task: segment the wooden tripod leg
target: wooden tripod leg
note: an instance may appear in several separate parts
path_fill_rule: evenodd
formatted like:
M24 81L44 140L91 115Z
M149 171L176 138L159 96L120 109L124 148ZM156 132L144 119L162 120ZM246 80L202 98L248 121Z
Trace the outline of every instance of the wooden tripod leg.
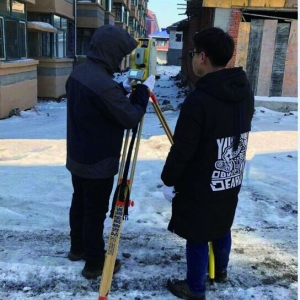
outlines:
M172 145L173 143L173 138L172 133L167 123L166 122L161 110L157 103L154 102L152 103L156 113L160 121L161 125L162 125L169 140Z
M110 291L113 275L116 258L118 250L122 226L125 207L125 201L119 201L119 195L117 195L117 199L114 212L111 230L108 242L104 265L100 283L99 292L99 296L98 300L107 300ZM130 182L126 187L124 193L125 200L131 189L132 184L134 175L134 171L136 163L140 141L143 122L144 118L141 121L138 129L137 138L135 142L135 147L130 177ZM121 164L119 173L118 182L119 184L122 180L122 176L124 171L125 162L128 150L127 149L129 137L129 131L128 129L126 136L124 144Z
M144 117L143 117L140 122L139 128L138 130L136 142L135 147L134 155L133 157L131 170L130 177L129 188L131 191L131 188L134 176L135 170L136 165L137 161L138 154L140 143L142 131L144 121Z
M124 169L126 159L128 148L129 138L130 134L130 130L128 128L126 131L125 139L123 147L122 154L121 162L119 171L118 176L117 184L119 184L122 177L122 176Z
M173 143L173 135L169 127L161 110L157 100L154 94L151 91L150 96L150 100L157 115L162 125L169 140L172 145Z
M107 300L108 296L111 286L114 269L118 248L120 237L123 220L124 210L125 201L117 201L115 207L113 221L109 238L108 245L105 258L104 266L102 274L101 279L99 290L99 300ZM128 189L127 192L128 194Z

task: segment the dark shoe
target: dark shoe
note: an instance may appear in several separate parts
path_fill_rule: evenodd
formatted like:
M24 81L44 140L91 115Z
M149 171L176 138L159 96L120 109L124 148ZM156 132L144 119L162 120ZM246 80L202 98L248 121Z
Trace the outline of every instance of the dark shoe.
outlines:
M67 256L69 260L73 261L77 261L85 259L84 258L84 252L80 253L73 253L71 250L68 254L68 256Z
M206 300L205 295L200 296L198 295L193 294L190 290L187 280L180 280L174 279L176 280L172 281L169 279L167 282L167 287L170 292L174 295L180 298L190 300Z
M104 265L104 261L96 261L98 262L92 261L86 261L85 265L82 271L82 276L83 276L88 279L94 279L102 275ZM121 267L121 263L119 259L116 259L114 269L113 274L117 273L120 269Z
M227 278L227 271L225 270L221 270L223 271L216 271L215 276L215 277L214 281L218 283L222 283L226 282Z

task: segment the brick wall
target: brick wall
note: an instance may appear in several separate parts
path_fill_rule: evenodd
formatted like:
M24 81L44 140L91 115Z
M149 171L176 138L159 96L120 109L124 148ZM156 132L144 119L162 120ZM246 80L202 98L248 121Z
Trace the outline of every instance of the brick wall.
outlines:
M234 53L232 58L228 64L227 67L233 67L235 66L236 56L236 51L238 39L239 27L242 17L242 12L238 9L232 9L231 11L229 23L227 32L234 40L235 44L235 48Z

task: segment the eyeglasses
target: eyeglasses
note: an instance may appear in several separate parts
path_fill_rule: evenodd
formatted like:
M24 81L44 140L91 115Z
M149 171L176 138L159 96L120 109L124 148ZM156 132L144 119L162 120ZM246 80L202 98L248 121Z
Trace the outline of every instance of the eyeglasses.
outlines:
M192 58L193 60L193 58L196 53L201 53L198 51L189 50L188 53L188 54L191 60Z

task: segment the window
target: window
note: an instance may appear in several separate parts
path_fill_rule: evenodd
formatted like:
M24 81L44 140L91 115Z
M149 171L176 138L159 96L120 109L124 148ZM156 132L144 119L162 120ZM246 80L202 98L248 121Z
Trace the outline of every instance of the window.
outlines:
M9 19L6 19L5 22L6 41L7 55L7 59L17 59L19 58L18 51L18 21Z
M31 57L52 57L52 47L51 47L53 40L53 33L45 32L28 32L28 55ZM38 21L47 23L51 24L51 15L49 14L45 14L39 15L35 13L28 13L28 20L31 21Z
M68 23L67 19L63 18L61 18L61 29L66 30L67 30L67 25Z
M51 34L46 32L29 32L28 35L29 49L28 49L30 58L31 57L51 57Z
M86 55L88 50L89 50L91 38L94 33L95 29L82 28L78 28L77 33L77 54L80 55Z
M54 15L53 20L53 26L58 29L58 32L54 34L54 42L53 53L54 57L58 58L62 58L68 56L66 55L67 41L66 39L67 35L67 19Z
M27 20L30 21L38 21L47 23L52 24L51 18L51 14L41 14L29 12L27 14Z
M135 18L130 17L129 20L129 25L133 31L136 31L137 29L137 22Z
M29 57L50 57L59 58L70 57L74 57L75 47L75 31L74 22L68 20L57 15L49 14L43 14L33 13L29 12L28 15L28 20L33 21L38 21L45 22L50 24L58 30L57 33L39 32L40 33L33 32L29 32L28 38L29 40Z
M6 15L10 15L10 0L0 0L0 13Z
M20 37L19 41L20 47L20 56L21 58L25 58L26 56L26 26L25 22L20 22L19 25L19 33Z
M159 46L166 46L167 45L167 41L164 39L157 39L156 41L156 45Z
M113 8L112 12L114 13L115 17L115 21L122 22L123 22L123 7L121 3L115 3L113 4Z
M66 41L65 32L61 30L57 30L59 31L55 34L54 35L54 57L59 58L67 57L66 56Z
M53 26L57 28L60 28L61 27L60 23L61 25L60 20L61 20L59 16L55 15L54 16Z
M45 32L43 33L39 33L41 36L41 54L37 56L47 57L51 57L51 33Z
M110 0L106 0L106 10L107 12L111 12L112 9L111 5L112 1Z
M25 10L25 4L15 0L12 0L12 17L23 19L26 19Z
M126 8L123 12L123 21L127 26L129 23L129 12Z
M6 59L5 58L5 51L4 47L5 43L4 38L4 20L1 16L0 18L0 60Z
M68 21L67 24L67 57L72 58L74 57L75 53L75 23L70 21Z
M175 37L175 41L177 42L181 42L182 40L182 34L180 33L176 33Z
M97 3L102 6L104 1L105 0L88 0L88 1L93 3ZM87 2L87 0L77 0L77 2Z
M0 14L2 15L0 18L0 60L15 60L27 57L27 50L26 17L26 7L24 3L20 1L16 0L0 0Z

